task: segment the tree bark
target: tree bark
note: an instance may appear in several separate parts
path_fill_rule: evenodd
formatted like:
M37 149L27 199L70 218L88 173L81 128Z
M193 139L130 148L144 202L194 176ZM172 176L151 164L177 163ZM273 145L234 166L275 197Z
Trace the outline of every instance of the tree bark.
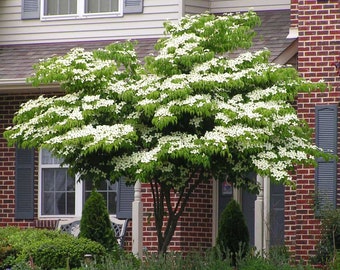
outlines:
M193 178L197 174L192 172L192 176L185 182L185 185L176 192L172 187L164 183L162 183L157 180L151 181L151 187L154 204L155 227L157 232L158 242L158 254L162 255L166 253L169 245L176 230L177 225L178 221L182 215L193 192L197 187L204 180L200 176L195 179ZM177 193L178 200L174 202L171 196L173 193ZM164 211L166 206L167 213ZM165 221L165 216L167 218ZM164 224L165 226L163 231Z

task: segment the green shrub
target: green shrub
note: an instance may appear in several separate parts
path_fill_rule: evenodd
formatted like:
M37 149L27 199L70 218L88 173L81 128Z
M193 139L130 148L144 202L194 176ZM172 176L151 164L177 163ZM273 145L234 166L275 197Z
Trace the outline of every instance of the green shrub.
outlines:
M340 209L329 209L327 206L326 208L318 212L320 216L321 220L321 237L320 241L316 247L316 254L311 259L312 264L321 264L325 265L329 263L333 260L336 255L336 251L340 249Z
M57 231L37 229L22 229L9 227L7 228L0 228L1 245L10 247L11 251L3 260L0 269L5 269L9 267L13 269L25 269L28 261L32 260L36 266L44 269L48 269L66 267L67 263L71 267L79 267L84 260L84 254L89 253L96 257L103 257L106 253L105 248L99 243L86 239L79 239L67 234L61 233Z
M221 215L217 238L217 248L221 251L224 258L231 257L233 263L235 266L237 258L242 258L247 254L249 247L249 234L247 226L242 212L239 205L235 200L231 200L223 211Z
M0 248L0 269L6 269L10 267L12 263L11 263L14 259L16 254L14 249L9 245L1 245Z
M37 243L33 246L31 248L30 254L33 259L34 263L43 269L64 268L68 265L70 268L79 267L84 262L84 258L85 254L91 254L95 258L99 258L105 256L105 250L103 246L98 243L85 238L74 238L68 237L66 238L60 238L52 239L43 243Z
M97 242L101 244L108 250L112 250L117 249L118 245L115 236L114 232L112 229L110 220L106 205L103 196L99 193L93 189L90 196L86 201L82 214L80 225L80 237L84 237L92 240Z

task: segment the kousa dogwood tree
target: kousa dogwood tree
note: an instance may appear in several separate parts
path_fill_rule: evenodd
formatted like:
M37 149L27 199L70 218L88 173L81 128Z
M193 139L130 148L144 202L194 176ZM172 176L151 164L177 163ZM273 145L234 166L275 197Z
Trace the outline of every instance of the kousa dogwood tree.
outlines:
M35 85L59 82L66 95L50 97L44 96L24 103L14 118L14 125L4 133L10 144L16 144L22 147L44 147L65 161L71 172L79 174L81 178L96 181L108 179L113 182L125 175L131 184L138 180L150 184L154 201L154 215L158 239L158 253L165 253L181 216L192 194L199 185L212 180L227 180L238 187L256 190L258 185L246 177L251 172L267 176L274 182L295 185L292 176L295 166L302 164L315 165L315 157L327 157L312 142L310 129L304 121L298 118L293 103L297 93L323 88L324 84L311 82L301 79L294 68L270 63L268 50L242 53L235 57L229 57L229 53L239 49L249 49L255 33L253 28L260 23L256 14L251 11L243 14L227 14L220 16L205 14L183 17L178 24L165 22L165 37L156 42L157 55L146 57L145 64L138 62L132 43L115 43L104 49L89 52L77 47L64 56L50 58L35 65L36 73L29 80Z

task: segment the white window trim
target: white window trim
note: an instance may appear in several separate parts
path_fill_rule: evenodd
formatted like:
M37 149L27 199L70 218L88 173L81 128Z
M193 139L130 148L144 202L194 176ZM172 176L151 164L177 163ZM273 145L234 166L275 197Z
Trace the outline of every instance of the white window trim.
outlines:
M60 164L42 164L42 154L40 149L39 154L39 158L38 181L38 219L42 220L46 219L50 220L54 220L72 218L80 218L82 214L83 207L84 202L85 186L83 181L81 181L79 175L75 175L75 214L73 215L43 215L42 212L42 169L47 168L67 168L67 166L60 166ZM116 217L116 214L109 214L110 217Z
M85 0L77 0L77 14L52 15L44 15L45 5L44 0L40 0L40 15L41 21L61 20L72 19L79 19L98 18L119 17L123 17L123 0L118 0L118 10L117 12L113 12L91 13L85 13Z
M41 149L39 152L39 160L38 181L38 218L41 219L53 219L68 218L81 217L83 201L83 183L82 181L78 181L80 177L76 176L75 179L75 214L73 215L42 215L42 169L45 168L67 168L67 166L61 166L58 164L42 164L42 158Z

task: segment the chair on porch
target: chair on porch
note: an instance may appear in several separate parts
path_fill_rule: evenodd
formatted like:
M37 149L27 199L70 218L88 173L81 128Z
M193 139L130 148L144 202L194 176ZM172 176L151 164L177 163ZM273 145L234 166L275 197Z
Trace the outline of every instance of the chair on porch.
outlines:
M117 241L118 245L122 248L124 248L125 237L128 224L129 223L129 219L119 219L114 217L110 217L111 225L113 231L114 231ZM80 219L78 218L69 218L65 219L59 219L56 228L62 232L68 233L74 236L74 237L78 237L78 236L80 232Z

